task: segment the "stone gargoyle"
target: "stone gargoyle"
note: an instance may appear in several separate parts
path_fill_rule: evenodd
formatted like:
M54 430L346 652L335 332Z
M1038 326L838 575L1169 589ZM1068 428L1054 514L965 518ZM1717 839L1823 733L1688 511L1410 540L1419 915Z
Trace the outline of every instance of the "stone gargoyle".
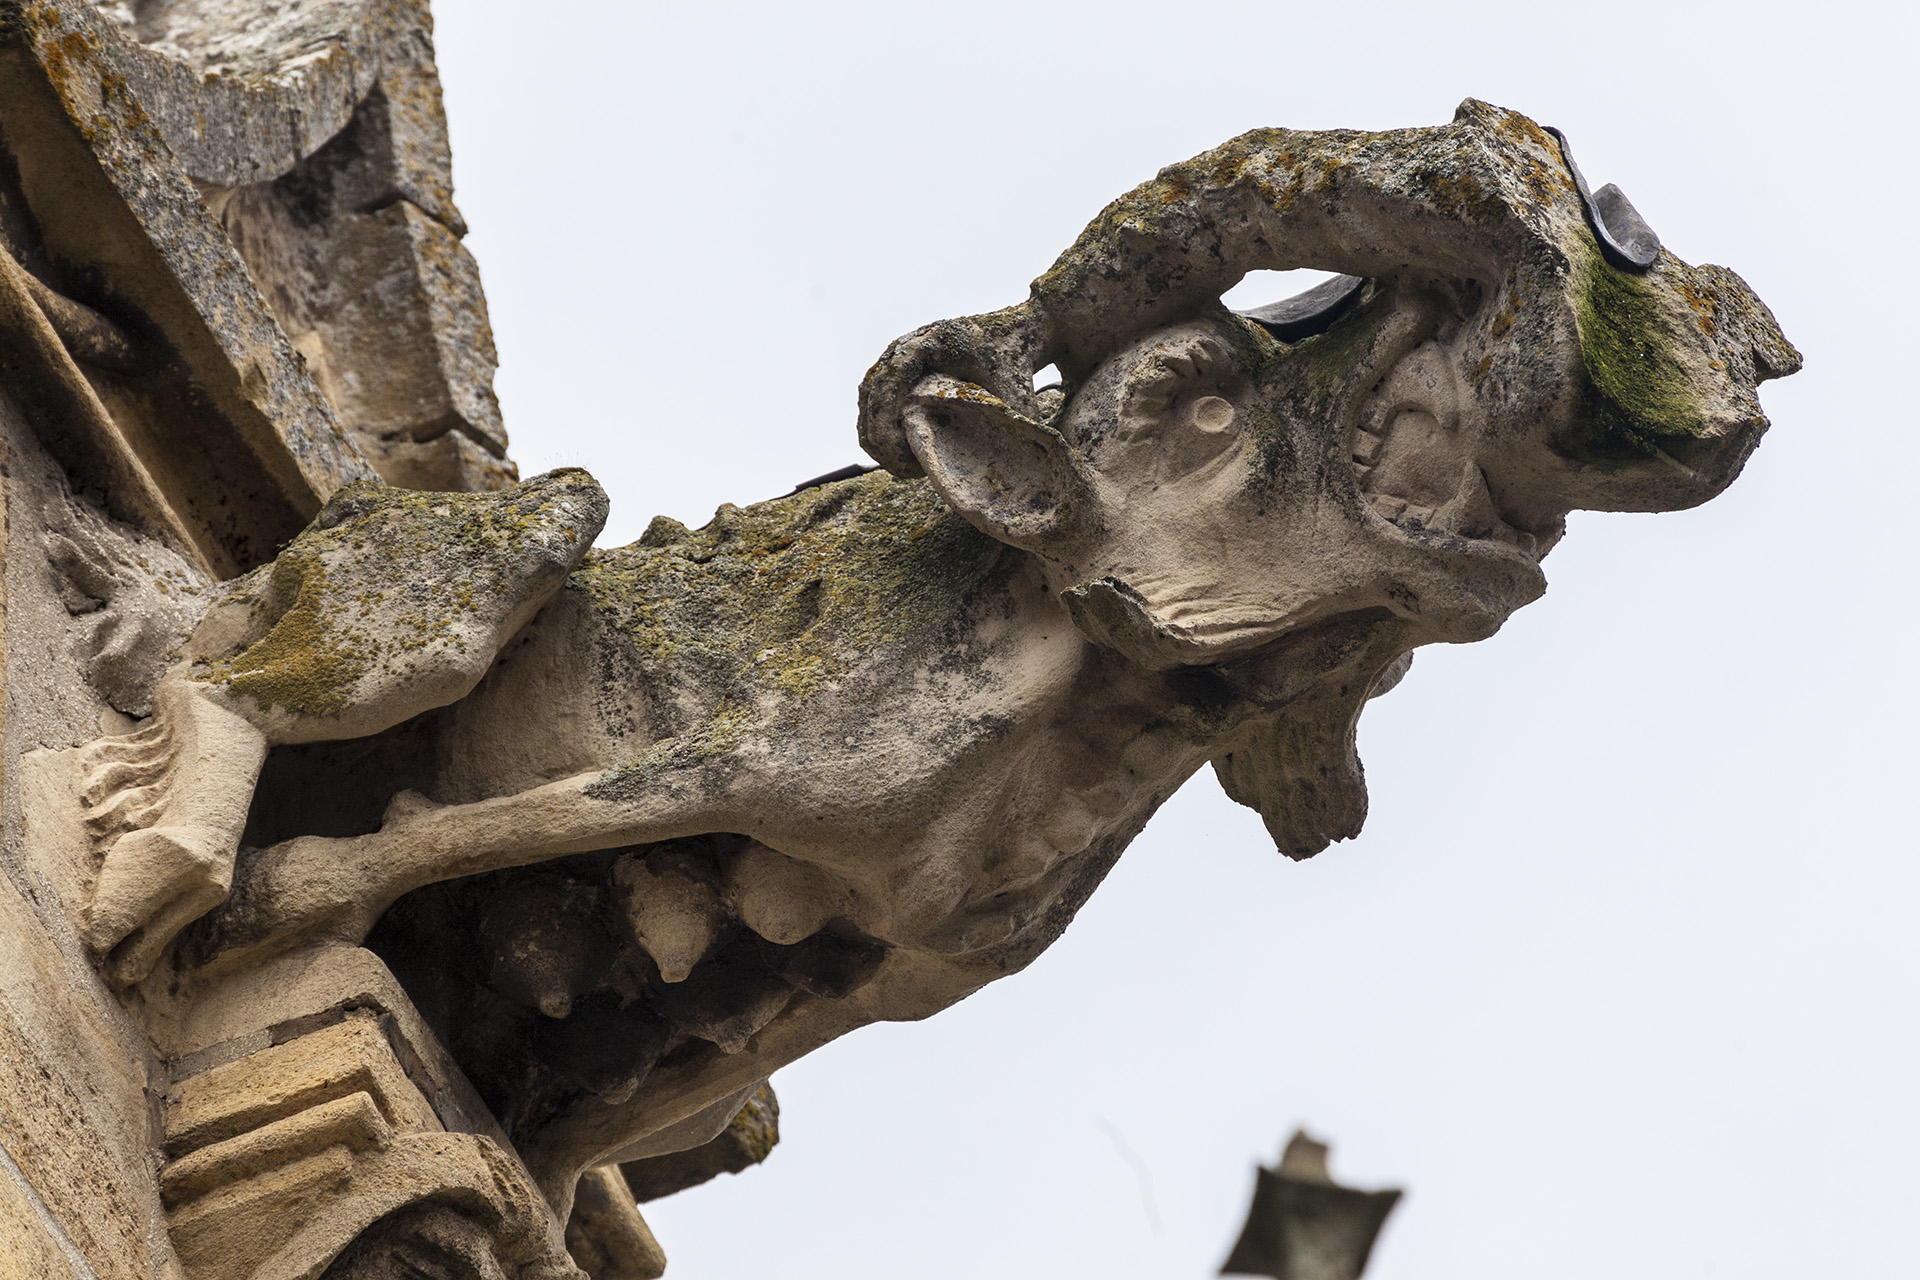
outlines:
M724 1116L777 1067L866 1022L923 1017L1029 962L1060 933L1157 806L1209 761L1231 797L1259 810L1282 853L1302 858L1360 830L1366 803L1354 732L1365 701L1395 681L1418 645L1483 640L1545 589L1540 564L1571 510L1669 511L1709 500L1733 479L1766 428L1755 387L1800 365L1768 311L1732 271L1680 262L1612 188L1589 193L1560 138L1520 115L1470 100L1447 126L1376 133L1255 131L1163 172L1104 210L1017 307L921 328L886 351L860 387L860 440L882 469L721 512L698 531L662 517L632 546L594 551L607 499L584 471L558 471L497 494L435 494L353 484L270 565L221 586L136 730L86 749L88 816L104 859L89 915L90 944L119 986L218 973L317 939L368 945L388 962L495 1112L562 1217L578 1174ZM1239 315L1219 301L1249 270L1306 267L1343 273L1302 299Z

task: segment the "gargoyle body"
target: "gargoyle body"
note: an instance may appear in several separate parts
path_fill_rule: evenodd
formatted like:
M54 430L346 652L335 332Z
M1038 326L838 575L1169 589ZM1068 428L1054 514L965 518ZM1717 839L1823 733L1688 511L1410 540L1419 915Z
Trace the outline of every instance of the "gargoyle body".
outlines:
M269 568L227 585L161 687L147 728L91 747L95 823L107 848L90 938L116 980L230 968L318 938L367 943L386 958L493 1107L560 1212L581 1170L656 1150L798 1056L867 1021L922 1017L1025 965L1057 935L1158 805L1207 762L1294 857L1357 833L1366 805L1353 738L1360 710L1421 644L1482 640L1545 588L1539 565L1571 509L1665 510L1704 502L1731 481L1765 428L1754 387L1799 365L1767 311L1733 273L1644 248L1650 265L1617 262L1624 203L1588 197L1555 137L1513 113L1468 101L1449 126L1375 134L1257 131L1167 171L1109 207L1014 309L918 330L890 348L861 387L861 441L886 470L720 514L699 531L662 518L633 546L588 551L606 500L584 472L557 472L500 495L429 495L353 486ZM1249 270L1328 269L1355 277L1284 320L1232 314L1218 299ZM1062 371L1058 390L1032 389L1048 363Z

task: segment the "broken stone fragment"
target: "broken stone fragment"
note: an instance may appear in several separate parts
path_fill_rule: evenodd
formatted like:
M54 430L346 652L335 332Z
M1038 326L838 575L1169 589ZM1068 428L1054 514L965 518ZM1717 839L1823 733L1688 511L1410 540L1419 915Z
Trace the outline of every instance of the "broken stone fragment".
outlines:
M268 559L336 488L373 472L338 430L338 418L296 358L234 248L210 214L173 144L193 130L207 91L231 104L261 100L241 85L217 91L188 68L145 49L89 4L61 0L48 4L0 3L0 128L8 155L0 169L17 176L20 217L7 228L19 261L50 264L60 277L42 281L65 298L100 312L168 358L143 387L151 404L102 388L110 413L129 419L124 434L196 548L223 577ZM161 106L165 85L189 95L177 112Z
M696 862L670 848L644 856L623 857L612 874L634 936L658 968L662 982L681 983L707 955L730 920L718 889L711 882L713 872L703 873Z
M738 1173L764 1161L779 1141L779 1105L771 1084L763 1084L743 1105L721 1134L704 1144L685 1151L628 1162L618 1166L633 1197L640 1202L655 1200L705 1183L724 1173Z
M390 106L378 89L361 104L346 130L276 180L208 195L280 323L359 446L390 484L426 489L499 487L461 473L461 456L443 436L456 432L493 459L504 459L507 442L492 384L497 359L476 264L455 233L402 194L392 176Z

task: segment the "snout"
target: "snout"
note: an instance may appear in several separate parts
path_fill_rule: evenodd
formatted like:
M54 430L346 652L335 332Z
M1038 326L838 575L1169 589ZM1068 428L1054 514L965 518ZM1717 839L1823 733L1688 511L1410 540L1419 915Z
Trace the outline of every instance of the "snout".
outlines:
M1623 271L1594 251L1577 267L1571 284L1577 348L1557 426L1545 442L1562 464L1556 487L1566 509L1661 511L1688 508L1718 495L1737 475L1769 424L1756 395L1759 383L1796 372L1802 361L1767 308L1734 272L1715 266L1691 267L1663 251L1645 274Z

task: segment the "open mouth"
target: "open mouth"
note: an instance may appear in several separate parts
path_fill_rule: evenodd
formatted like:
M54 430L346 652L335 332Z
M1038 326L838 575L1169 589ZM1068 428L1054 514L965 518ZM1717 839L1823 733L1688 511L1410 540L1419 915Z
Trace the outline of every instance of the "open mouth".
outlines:
M1374 430L1363 424L1354 430L1350 453L1360 494L1375 514L1408 533L1440 533L1511 548L1537 561L1552 546L1564 528L1557 518L1548 527L1532 526L1500 506L1465 432L1446 426L1429 411L1410 407L1392 415L1383 427Z

